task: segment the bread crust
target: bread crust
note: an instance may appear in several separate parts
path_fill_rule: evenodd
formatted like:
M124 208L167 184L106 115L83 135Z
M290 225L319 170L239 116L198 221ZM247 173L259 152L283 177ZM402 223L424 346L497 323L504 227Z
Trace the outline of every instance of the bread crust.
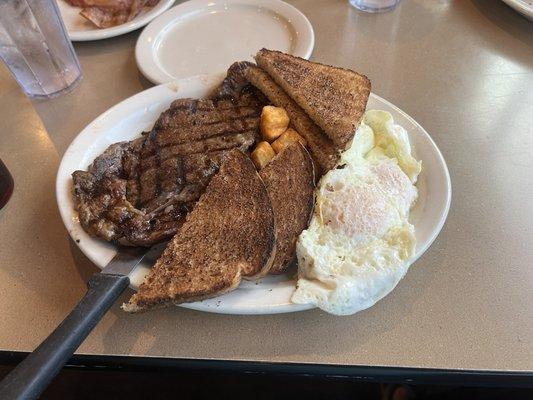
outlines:
M328 136L333 142L338 150L344 150L353 137L365 111L371 88L370 80L365 76L351 70L317 63L277 51L262 49L256 54L255 59L259 67L266 71L272 78L307 114Z
M273 274L280 274L286 271L292 260L294 259L297 239L300 234L307 226L311 217L314 203L314 172L313 163L309 154L300 143L294 143L286 148L271 161L259 173L268 191L276 220L276 249L273 264L269 272Z
M285 92L265 71L258 67L254 66L250 66L246 71L246 76L250 83L259 89L273 104L286 110L290 118L290 123L295 129L307 142L307 147L314 162L316 167L316 172L318 176L332 169L336 164L339 157L339 153L335 148L333 143L313 121L309 117L301 107L285 93Z
M275 225L274 214L268 193L251 160L239 150L232 150L227 155L218 174L213 177L206 190L192 211L188 214L185 222L167 246L139 289L123 307L124 311L135 312L171 304L177 304L211 298L235 289L243 277L252 277L268 272L275 256Z

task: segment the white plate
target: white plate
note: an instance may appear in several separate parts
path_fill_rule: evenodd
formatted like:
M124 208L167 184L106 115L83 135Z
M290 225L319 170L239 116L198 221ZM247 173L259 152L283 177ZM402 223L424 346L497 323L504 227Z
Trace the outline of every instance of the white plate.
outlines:
M531 0L501 0L504 2L508 5L527 18L533 21L533 1Z
M310 22L298 9L280 0L190 0L169 10L150 23L138 38L135 51L137 65L145 77L154 83L159 84L194 75L220 73L226 71L230 64L237 60L251 60L253 55L263 47L278 50L308 59L314 47L314 33Z
M206 96L222 79L223 75L210 75L212 76L193 77L154 87L129 98L114 106L94 120L75 138L63 156L58 172L56 184L56 195L61 217L71 236L77 243L82 252L93 262L101 268L107 264L117 252L115 246L98 239L90 237L81 227L73 207L71 173L76 170L85 170L95 157L101 154L110 144L135 138L143 131L150 130L158 117L176 98L189 97L196 98ZM439 150L426 131L404 112L378 96L371 94L367 109L380 109L388 111L393 115L395 122L403 126L408 132L416 158L422 160L423 168L418 180L419 198L411 213L411 221L415 227L417 238L417 243L415 259L421 256L434 240L444 224L449 208L451 196L451 184L446 164ZM237 290L214 299L181 305L188 308L211 312L234 314L268 314L299 311L313 308L309 305L298 305L290 302L295 282L287 274L276 277L267 277L255 282L242 282ZM132 288L137 288L153 263L145 262L130 275Z
M151 8L145 8L132 20L124 24L108 28L100 29L83 17L79 15L81 8L71 6L63 0L57 0L61 15L70 38L73 41L87 41L98 40L113 37L127 33L142 27L164 12L173 5L174 0L160 0L158 4Z

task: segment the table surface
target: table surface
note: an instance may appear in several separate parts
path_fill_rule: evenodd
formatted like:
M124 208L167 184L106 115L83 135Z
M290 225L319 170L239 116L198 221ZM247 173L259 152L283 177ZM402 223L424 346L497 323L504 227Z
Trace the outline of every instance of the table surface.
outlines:
M315 28L316 42L312 59L361 71L372 80L373 91L409 113L431 134L447 161L454 189L449 218L436 241L390 295L368 310L346 317L336 317L317 310L283 315L259 316L232 316L203 313L176 307L135 315L124 314L118 306L132 294L128 289L78 350L82 354L282 362L503 371L533 371L533 254L531 245L533 220L533 130L533 24L499 1L444 1L404 0L395 11L377 16L358 13L342 0L296 0L290 2L306 14ZM133 57L139 31L103 41L74 44L84 72L83 82L71 93L55 100L32 102L25 98L4 67L0 67L0 156L14 175L16 186L12 199L0 214L0 350L31 351L63 318L84 293L86 280L98 270L69 238L59 216L54 195L55 175L63 152L82 128L110 106L152 85L139 73Z

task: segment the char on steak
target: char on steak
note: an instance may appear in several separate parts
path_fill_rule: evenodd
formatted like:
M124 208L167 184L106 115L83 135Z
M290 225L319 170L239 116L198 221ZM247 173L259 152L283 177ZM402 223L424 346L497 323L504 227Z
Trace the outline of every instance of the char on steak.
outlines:
M74 171L73 176L75 206L82 226L90 235L125 245L148 246L169 239L183 222L185 216L202 194L210 179L218 169L226 153L234 147L246 152L259 140L259 120L262 107L266 102L265 98L245 80L243 72L248 63L236 63L229 68L227 77L210 99L178 99L159 117L151 131L132 141L113 144L90 165L87 171Z

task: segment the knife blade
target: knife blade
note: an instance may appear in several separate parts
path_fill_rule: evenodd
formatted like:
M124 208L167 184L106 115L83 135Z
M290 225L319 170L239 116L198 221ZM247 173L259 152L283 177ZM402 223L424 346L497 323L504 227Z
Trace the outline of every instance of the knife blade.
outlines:
M101 272L103 274L128 276L144 258L150 249L148 248L122 246L118 250L116 254L110 262L105 266Z

